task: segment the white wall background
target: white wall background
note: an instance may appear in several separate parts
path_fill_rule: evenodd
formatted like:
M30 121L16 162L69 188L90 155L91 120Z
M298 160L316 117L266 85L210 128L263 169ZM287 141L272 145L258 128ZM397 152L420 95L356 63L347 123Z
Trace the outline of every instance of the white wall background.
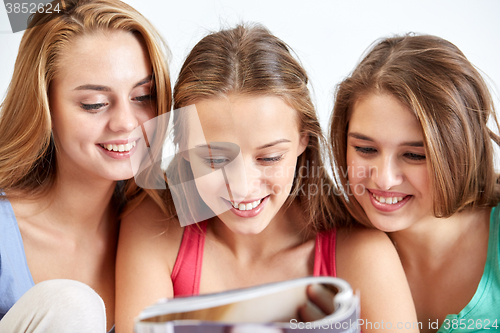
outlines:
M335 85L353 69L368 46L378 38L411 32L432 34L445 38L457 45L464 53L484 74L492 89L497 109L500 105L500 1L496 0L357 0L353 1L343 0L254 0L250 1L220 0L165 1L161 0L125 0L152 22L164 37L172 52L170 65L174 82L183 60L198 40L211 31L215 31L222 27L230 27L240 22L260 22L292 47L310 75L314 98L323 128L325 129L333 104L333 93ZM4 6L0 6L0 96L2 100L9 83L22 33L12 34Z

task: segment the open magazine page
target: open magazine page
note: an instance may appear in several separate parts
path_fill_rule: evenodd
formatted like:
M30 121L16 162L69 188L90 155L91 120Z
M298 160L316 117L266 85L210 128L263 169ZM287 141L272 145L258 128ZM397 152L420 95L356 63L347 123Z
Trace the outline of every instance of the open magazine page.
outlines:
M358 320L359 316L359 297L353 293L348 283L341 279L329 277L309 277L286 281L219 293L189 297L183 297L164 300L144 310L136 319L135 333L223 332L264 332L326 332L359 332ZM334 292L335 296L332 300L335 306L335 311L320 320L312 322L301 322L297 310L307 302L306 287L312 284L319 284L324 288Z

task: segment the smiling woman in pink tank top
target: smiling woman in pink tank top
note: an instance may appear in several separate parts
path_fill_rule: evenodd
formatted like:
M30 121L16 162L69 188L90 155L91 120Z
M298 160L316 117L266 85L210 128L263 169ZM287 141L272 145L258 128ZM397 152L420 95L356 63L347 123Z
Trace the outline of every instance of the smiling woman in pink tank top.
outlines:
M133 319L141 309L163 297L203 294L314 275L336 276L344 279L361 292L361 317L372 322L393 322L395 332L396 322L415 322L416 318L409 288L398 256L388 237L379 231L352 227L322 162L323 136L309 92L307 74L285 43L260 26L241 26L211 34L202 39L189 54L180 72L174 91L174 142L180 152L166 167L167 191L149 191L150 196L124 218L121 228L117 266L117 332L132 332ZM303 321L314 320L317 313L333 311L317 300L321 297L312 287L308 292L311 303L300 309Z

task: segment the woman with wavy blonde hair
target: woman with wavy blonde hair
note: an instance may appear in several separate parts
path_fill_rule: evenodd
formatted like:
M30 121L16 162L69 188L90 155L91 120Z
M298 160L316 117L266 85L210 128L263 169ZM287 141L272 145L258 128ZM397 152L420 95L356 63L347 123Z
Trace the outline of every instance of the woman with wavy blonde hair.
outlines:
M495 169L494 147L500 146L500 137L496 133L500 128L488 87L478 71L455 45L439 37L427 35L408 35L383 39L376 43L348 78L338 85L330 133L338 179L345 193L342 197L352 215L360 222L388 233L399 253L411 288L419 320L424 324L422 331L463 332L497 329L500 318L498 303L500 296L500 176Z
M34 16L21 41L12 79L0 112L0 258L0 331L24 331L25 325L43 331L58 332L103 331L112 328L114 323L114 277L119 215L124 201L140 197L140 191L130 179L133 175L130 158L137 150L138 138L130 137L132 131L146 121L169 110L171 105L170 79L165 58L165 48L158 33L144 17L130 6L117 0L67 0L60 3L53 2L51 8L59 6L60 12L39 13ZM80 289L86 294L98 292L99 300L86 307L83 297L72 295L71 283L66 280L76 280L93 288L80 285ZM99 314L90 320L84 315L97 310ZM84 310L72 308L81 304ZM126 184L116 183L124 179ZM101 311L105 303L106 312Z
M397 254L388 237L379 231L344 227L349 225L336 192L322 162L323 136L309 92L307 74L285 43L261 26L239 26L207 35L192 49L181 69L174 91L173 142L179 151L166 166L167 191L155 193L124 218L121 227L117 261L117 330L132 333L133 319L142 308L163 297L174 297L209 293L314 275L338 276L347 280L356 289L361 289L361 317L372 321L393 321L394 327L390 331L397 331L396 321L411 322L416 320L408 286ZM308 292L312 303L298 310L303 321L313 320L334 311L331 299L321 302L323 293L312 287Z

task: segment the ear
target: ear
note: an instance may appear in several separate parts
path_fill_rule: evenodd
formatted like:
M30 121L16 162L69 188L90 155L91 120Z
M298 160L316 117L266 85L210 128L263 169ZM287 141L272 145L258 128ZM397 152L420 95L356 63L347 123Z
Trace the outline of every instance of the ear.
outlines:
M297 152L297 157L301 155L305 150L307 147L309 143L309 134L307 133L302 133L300 137L299 144Z

